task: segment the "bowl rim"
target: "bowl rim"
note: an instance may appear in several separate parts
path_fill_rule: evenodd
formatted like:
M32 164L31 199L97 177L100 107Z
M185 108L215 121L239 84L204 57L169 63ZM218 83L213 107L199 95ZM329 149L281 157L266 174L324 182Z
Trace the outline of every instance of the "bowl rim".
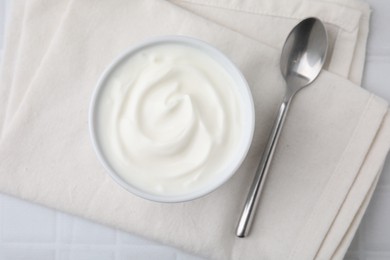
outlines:
M169 203L175 203L189 201L202 197L212 192L224 184L234 175L245 159L252 143L255 125L255 112L253 98L250 88L244 76L234 63L221 51L204 41L192 37L180 35L166 35L147 39L126 49L106 67L98 80L93 92L89 107L88 118L89 133L93 148L97 156L100 163L102 164L106 171L117 184L126 190L137 196L151 201ZM189 193L177 195L169 195L165 196L151 193L141 189L125 180L115 170L110 164L99 144L97 133L96 120L96 106L102 90L110 74L124 61L130 56L143 49L151 46L169 43L177 43L198 48L199 49L218 62L229 73L233 72L232 78L236 81L237 89L242 89L240 96L240 102L243 112L249 112L243 125L244 130L243 137L239 144L241 153L236 152L232 155L235 158L234 163L229 172L200 189Z

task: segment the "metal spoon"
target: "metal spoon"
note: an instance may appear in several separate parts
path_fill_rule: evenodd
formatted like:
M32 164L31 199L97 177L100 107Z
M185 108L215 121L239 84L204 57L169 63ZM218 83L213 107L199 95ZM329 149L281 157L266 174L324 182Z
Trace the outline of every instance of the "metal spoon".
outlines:
M272 159L284 121L292 99L297 92L314 81L319 74L325 61L328 44L328 37L323 23L318 18L307 18L295 26L288 36L284 45L281 56L280 65L281 71L287 85L287 90L283 101L280 107L279 112L260 163L258 167L243 210L237 227L236 234L239 237L246 237L249 232L266 177L269 171Z

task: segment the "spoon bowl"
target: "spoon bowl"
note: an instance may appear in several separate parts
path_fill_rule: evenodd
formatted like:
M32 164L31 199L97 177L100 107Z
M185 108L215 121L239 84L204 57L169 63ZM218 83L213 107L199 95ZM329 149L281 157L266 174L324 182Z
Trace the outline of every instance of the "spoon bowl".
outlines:
M317 78L321 71L326 58L328 39L324 25L319 19L311 17L303 20L295 26L286 39L281 55L280 66L281 72L287 84L287 88L285 96L280 108L266 147L264 151L259 165L256 171L254 179L249 191L248 196L237 227L236 234L239 237L245 237L248 235L264 184L266 178L269 171L274 152L292 99L297 92L311 83Z
M301 22L291 31L286 40L282 51L280 63L280 68L287 85L287 89L290 94L296 93L297 91L313 82L319 74L324 64L328 46L326 29L321 21L316 18L307 18Z

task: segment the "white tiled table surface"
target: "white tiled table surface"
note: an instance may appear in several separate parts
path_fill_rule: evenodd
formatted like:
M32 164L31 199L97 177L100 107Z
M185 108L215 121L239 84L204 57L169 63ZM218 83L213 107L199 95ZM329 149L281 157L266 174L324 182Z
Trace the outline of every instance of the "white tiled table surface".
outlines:
M153 242L73 216L49 209L2 194L0 194L0 260L104 260L145 259L178 260L193 260L200 259L170 247L159 245ZM346 256L347 260L390 260L390 158L388 158L380 181L358 231ZM388 27L390 23L390 0L367 0L373 9L370 38L368 48L365 79L363 83L364 87L390 101L390 31ZM0 0L0 51L3 47L2 43L6 13L6 0Z

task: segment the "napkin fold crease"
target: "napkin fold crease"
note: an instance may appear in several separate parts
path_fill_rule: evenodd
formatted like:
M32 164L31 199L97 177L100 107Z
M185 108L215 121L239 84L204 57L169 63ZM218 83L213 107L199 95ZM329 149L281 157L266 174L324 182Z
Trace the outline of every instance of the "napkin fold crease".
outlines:
M20 36L22 29L22 23L25 7L25 1L15 1L10 9L8 23L9 27L5 31L4 52L2 56L2 62L0 68L1 68L0 75L0 102L1 106L0 113L0 138L5 118L6 108L8 101L9 94L11 87L13 74L17 55Z
M20 36L20 43L18 47L18 54L15 58L17 61L13 75L12 85L10 89L7 107L4 121L5 123L4 127L6 128L8 122L11 122L11 118L15 113L23 99L24 95L28 88L29 84L32 80L42 61L50 44L54 37L56 30L60 25L62 20L66 14L66 8L70 1L68 0L57 1L44 0L40 1L28 1L25 8L26 10L23 16L24 18L22 22L22 32ZM51 21L49 23L44 21Z

